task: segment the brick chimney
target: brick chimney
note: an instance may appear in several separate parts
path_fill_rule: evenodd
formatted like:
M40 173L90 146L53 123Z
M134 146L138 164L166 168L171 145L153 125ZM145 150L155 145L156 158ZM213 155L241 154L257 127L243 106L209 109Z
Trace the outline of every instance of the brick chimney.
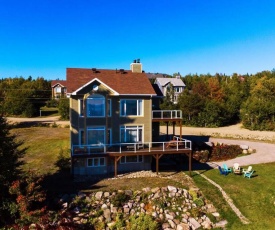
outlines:
M142 64L140 63L140 59L137 59L132 62L134 63L131 63L130 68L133 73L142 73Z

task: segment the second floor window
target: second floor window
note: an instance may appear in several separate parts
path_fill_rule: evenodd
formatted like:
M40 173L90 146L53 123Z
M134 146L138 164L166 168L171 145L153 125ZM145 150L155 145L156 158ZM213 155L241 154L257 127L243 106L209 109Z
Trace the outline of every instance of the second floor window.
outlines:
M86 102L87 106L87 117L104 117L105 115L105 99L103 96L99 95L93 95L89 97ZM79 104L79 114L80 116L84 116L84 102L83 98L78 100ZM111 104L111 99L108 99L108 116L111 116L111 109L112 111Z
M87 109L87 117L101 117L105 116L105 97L100 95L92 95L88 97L86 101Z
M142 100L127 99L125 100L121 100L120 103L120 115L123 116L141 116L143 115L142 104Z

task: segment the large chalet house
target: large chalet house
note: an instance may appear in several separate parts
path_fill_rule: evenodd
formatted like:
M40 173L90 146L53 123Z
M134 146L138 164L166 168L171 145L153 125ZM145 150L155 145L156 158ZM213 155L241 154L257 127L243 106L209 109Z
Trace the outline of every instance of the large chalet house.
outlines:
M171 97L173 93L173 98L170 99L175 103L173 104L177 104L178 98L180 94L184 91L185 85L183 81L181 80L180 76L177 76L173 78L161 78L157 77L155 80L155 84L157 85L164 96L168 96L169 92Z
M67 68L66 76L67 90L67 95L70 99L70 126L72 169L73 175L88 175L105 174L131 171L150 170L154 161L158 172L158 160L165 154L189 154L189 158L191 163L191 142L180 137L171 141L160 141L159 122L166 122L179 123L181 126L181 111L164 111L158 110L158 97L147 76L142 70L142 63L131 63L131 70L109 70L92 68L88 69L80 68Z

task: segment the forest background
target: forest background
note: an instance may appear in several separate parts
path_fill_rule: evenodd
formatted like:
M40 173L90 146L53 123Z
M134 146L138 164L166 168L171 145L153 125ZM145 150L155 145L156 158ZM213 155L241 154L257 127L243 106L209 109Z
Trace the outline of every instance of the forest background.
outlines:
M174 91L172 86L162 102L161 109L177 109L182 111L184 126L207 127L218 127L241 123L246 128L252 130L262 130L275 131L275 69L269 71L263 71L255 74L239 75L235 73L230 76L223 74L218 74L212 75L208 74L204 75L191 74L181 77L186 86L185 90L181 94L178 99L178 103L174 103L173 98ZM58 108L62 119L68 119L69 115L69 103L67 98L61 98L58 100L52 100L51 95L51 81L45 80L42 76L33 80L31 76L26 79L22 77L0 79L0 112L6 116L17 116L28 117L39 116L40 109L44 106Z

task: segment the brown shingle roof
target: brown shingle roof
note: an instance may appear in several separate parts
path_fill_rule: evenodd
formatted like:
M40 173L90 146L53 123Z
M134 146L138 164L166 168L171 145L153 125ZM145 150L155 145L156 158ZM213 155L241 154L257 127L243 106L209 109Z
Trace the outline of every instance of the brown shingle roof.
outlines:
M125 71L122 73L118 70L107 70L97 69L96 71L92 69L74 68L67 68L67 74L66 72L67 82L67 93L72 93L89 82L96 78L105 84L112 89L120 94L137 95L156 95L156 94L150 82L145 73L133 73L130 71Z
M67 81L65 80L52 80L51 83L51 87L53 87L58 84L62 85L62 86L66 87L67 83Z

